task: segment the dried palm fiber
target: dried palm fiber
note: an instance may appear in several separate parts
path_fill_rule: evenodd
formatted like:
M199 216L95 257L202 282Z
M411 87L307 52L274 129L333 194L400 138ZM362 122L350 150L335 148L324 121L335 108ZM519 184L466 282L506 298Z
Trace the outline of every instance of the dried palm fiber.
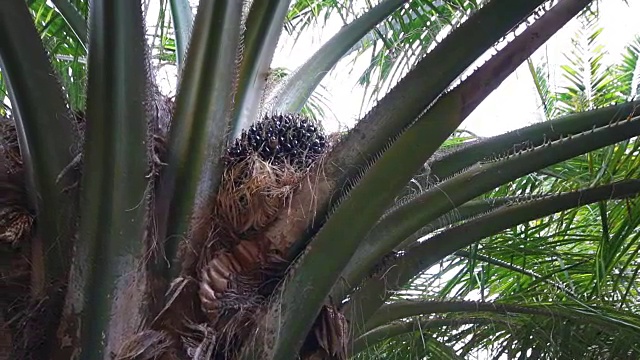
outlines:
M225 156L225 169L214 207L212 219L216 227L210 234L207 246L210 250L204 252L204 262L201 258L201 299L205 310L211 312L215 306L206 305L217 301L218 294L227 290L232 276L254 272L269 262L266 256L269 251L268 242L260 238L259 233L273 221L286 204L288 198L314 163L326 150L327 142L321 127L313 121L298 115L274 115L254 124L242 133L227 150ZM274 258L276 264L280 259Z
M225 170L214 210L214 216L220 225L226 227L235 235L258 231L273 221L277 213L285 204L287 198L299 183L309 168L326 151L327 141L320 125L311 120L298 115L277 115L265 118L243 132L228 149L225 155Z
M217 335L217 331L214 330L206 324L187 324L188 331L181 335L181 341L183 350L190 359L198 360L202 359L203 360L215 359L214 353L215 351L218 338Z
M8 244L12 246L16 246L21 242L29 238L34 221L33 212L29 207L26 190L26 180L24 174L22 160L20 152L15 124L11 119L0 119L0 243Z
M282 279L282 275L288 264L282 260L267 257L264 263L251 271L231 274L227 282L227 287L221 293L202 285L207 281L201 281L200 297L202 308L208 318L212 327L217 330L219 339L224 345L225 351L232 351L238 347L240 341L249 337L251 329L255 329L260 315L266 311L270 295Z
M133 337L122 346L114 360L167 360L180 359L175 352L176 345L175 341L166 331L146 330Z
M18 141L17 132L14 121L12 119L4 118L0 118L0 150L2 157L1 157L3 165L2 171L4 172L13 173L22 171L22 166L23 164Z
M56 340L52 334L55 334L55 325L60 317L65 296L65 286L53 286L47 289L46 294L36 299L32 299L26 308L19 315L14 318L12 327L14 336L13 343L13 355L12 359L43 359L48 358L48 351Z
M272 247L262 233L285 207L290 196L307 174L309 170L326 151L327 141L321 127L314 122L298 115L277 115L267 117L253 125L231 144L224 157L225 169L211 217L212 223L205 248L200 257L198 271L200 283L199 296L201 308L209 320L205 327L216 332L215 353L232 353L237 351L243 340L249 337L249 332L257 326L256 322L265 311L269 298L282 278L288 264Z
M155 85L150 90L149 110L151 114L151 118L148 122L149 128L149 133L151 136L151 148L152 166L158 167L151 170L155 175L159 174L159 166L165 165L163 159L166 154L166 141L172 117L175 110L175 102L173 97L164 96Z
M342 360L347 358L348 333L347 322L343 314L333 307L324 306L321 311L313 327L313 332L307 339L307 343L315 341L321 349L323 349L329 356L332 359ZM317 349L317 346L311 346L310 349Z
M21 242L18 247L0 243L0 320L4 317L5 322L0 321L0 339L11 337L13 340L17 331L18 319L22 318L29 305L29 297L31 293L31 249L30 242ZM10 349L0 347L0 352L5 352Z
M25 241L28 241L31 234L34 223L34 217L33 212L29 206L25 186L25 179L22 171L17 171L13 173L5 171L0 174L0 243L8 244L14 247Z
M26 304L26 299L30 293L31 270L30 259L31 250L27 243L16 248L8 246L0 246L0 311L7 321L19 313Z
M255 154L241 161L236 162L225 170L214 209L214 217L218 225L233 238L242 238L244 234L257 232L272 222L279 211L285 204L287 198L299 183L302 177L302 172L287 164L276 166L261 159Z
M33 224L33 216L28 204L25 188L25 179L23 173L23 165L18 143L17 132L13 120L0 117L0 319L3 320L0 324L0 360L4 355L6 359L15 358L14 344L17 339L14 335L22 317L28 307L28 297L30 293L31 271L30 259L31 251L29 238Z
M205 360L225 358L234 358L233 356L237 351L238 346L240 342L239 339L247 337L249 332L255 330L254 324L243 324L237 323L240 327L235 327L229 326L226 331L214 328L209 323L200 323L186 322L184 330L179 333L179 341L181 344L182 351L188 359L198 359Z

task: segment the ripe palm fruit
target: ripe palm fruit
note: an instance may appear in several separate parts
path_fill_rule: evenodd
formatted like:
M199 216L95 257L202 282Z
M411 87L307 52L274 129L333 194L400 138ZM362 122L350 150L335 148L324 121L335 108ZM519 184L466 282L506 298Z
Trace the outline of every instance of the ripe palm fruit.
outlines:
M327 140L320 125L314 121L300 115L290 114L266 116L260 121L252 125L248 129L243 131L240 137L234 141L228 149L226 155L227 162L233 164L241 161L253 155L257 155L263 161L276 165L281 165L285 164L293 166L300 170L307 170L319 156L323 154L327 146Z
M266 116L242 132L241 136L228 147L224 156L225 170L214 208L215 215L220 227L226 229L230 236L225 237L240 239L245 237L247 232L255 233L273 221L280 210L285 206L286 200L308 171L328 149L329 142L319 124L301 115L288 114L280 115Z

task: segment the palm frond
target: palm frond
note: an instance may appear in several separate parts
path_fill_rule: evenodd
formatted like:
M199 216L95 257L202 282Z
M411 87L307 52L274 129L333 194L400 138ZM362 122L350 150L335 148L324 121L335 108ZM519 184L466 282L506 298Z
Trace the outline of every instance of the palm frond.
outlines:
M549 73L548 64L542 63L538 65L534 65L533 60L529 59L527 61L529 70L534 82L535 88L541 103L543 112L547 120L554 118L556 115L557 108L555 95L552 90Z
M623 96L629 99L635 99L640 89L640 36L636 36L631 43L627 45L622 55L622 62L617 69L619 85L623 88L619 89Z
M572 39L572 50L565 56L567 64L561 66L563 78L567 84L557 94L558 107L562 113L583 111L609 105L626 100L621 98L615 87L615 75L611 68L604 65L603 58L606 54L606 50L600 39L603 28L599 25L597 16L589 12L580 17L580 27Z

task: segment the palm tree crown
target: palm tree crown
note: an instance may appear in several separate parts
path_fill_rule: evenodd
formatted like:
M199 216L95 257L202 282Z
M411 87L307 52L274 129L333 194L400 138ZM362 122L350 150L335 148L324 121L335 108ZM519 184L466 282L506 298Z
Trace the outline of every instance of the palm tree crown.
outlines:
M0 254L0 315L7 320L13 359L298 359L392 358L460 358L481 351L511 358L638 358L637 253L638 133L638 40L628 45L619 66L603 66L598 23L590 0L495 0L479 1L380 0L358 12L341 2L200 0L195 17L187 0L159 1L161 17L150 42L144 32L147 4L136 0L7 0L0 8L0 67L7 106L1 109ZM508 75L527 60L547 120L494 138L474 139L457 130L462 122ZM372 62L359 79L376 105L347 133L327 134L322 127L323 97L316 90L324 77L345 55L371 50ZM295 35L320 16L341 15L346 25L294 72L269 67L283 28ZM529 57L565 24L577 15L581 26L557 87L547 65ZM174 61L180 72L175 100L162 94L154 80L153 63ZM492 49L500 49L476 69L476 61Z

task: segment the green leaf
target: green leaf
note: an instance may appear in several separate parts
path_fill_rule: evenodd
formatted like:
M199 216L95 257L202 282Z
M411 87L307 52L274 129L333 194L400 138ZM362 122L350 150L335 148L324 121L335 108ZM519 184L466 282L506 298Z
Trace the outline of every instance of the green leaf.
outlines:
M545 116L547 120L555 117L554 112L556 105L556 99L550 87L549 80L548 66L540 65L536 67L531 59L527 60L530 73L532 76L536 90L541 102Z
M585 6L586 0L564 1L538 22L517 38L499 55L452 92L443 97L394 142L366 172L356 186L333 212L308 246L312 249L298 260L298 268L287 279L281 295L284 307L272 310L280 325L276 330L279 334L274 350L275 358L296 352L323 302L341 273L353 255L361 241L398 192L429 156L433 154L460 123L495 87L553 33ZM489 11L505 11L511 16L510 21L503 19L494 19L503 26L519 22L514 17L528 15L525 9L495 0L491 4L496 4L497 8L485 7L467 22L475 25L493 23L483 17L493 18L498 15ZM300 290L307 284L314 284L313 289L300 294ZM404 94L411 100L420 103L417 94ZM358 140L366 139L355 128L351 133L360 136ZM464 24L457 34L465 34L472 26L463 29ZM338 145L352 145L347 140ZM336 248L342 249L339 253L335 253ZM490 34L482 41L488 41ZM350 153L358 149L349 149Z
M602 323L601 319L597 319L597 315L590 318L584 318L585 312L575 312L565 307L559 306L550 306L547 304L536 305L536 304L497 302L465 301L441 301L427 300L425 301L397 301L383 305L371 318L366 325L366 331L373 329L393 321L414 316L461 312L469 313L484 312L491 312L507 314L519 314L540 315L554 317L566 317L584 321L591 324L596 323ZM606 321L603 325L607 326Z
M409 321L394 323L382 326L372 330L353 341L352 352L356 354L373 345L386 339L392 338L399 335L420 330L421 331L447 326L454 326L488 324L501 328L503 326L509 327L512 323L506 318L502 321L495 318L484 318L480 316L463 319L413 319Z
M482 262L506 269L532 278L536 281L547 283L557 290L562 292L572 299L577 299L578 297L573 291L561 283L556 281L549 279L549 275L543 276L532 271L501 260L480 254L462 250L458 250L453 254L458 257L463 257L475 261ZM564 267L561 271L567 270Z
M143 264L145 222L148 182L146 175L148 166L147 145L147 114L144 107L148 89L141 1L123 0L93 0L90 11L89 68L86 136L80 207L82 213L73 274L72 284L83 290L71 297L73 316L81 315L81 357L85 359L101 359L123 346L111 331L114 322L118 322L118 327L125 326L136 328L142 324L144 307L143 294L135 291L144 281L144 273L139 272Z
M427 331L410 333L393 337L380 343L374 345L357 354L355 358L365 360L377 360L392 359L396 360L405 359L428 359L432 358L446 360L461 360L466 358L458 355L454 344L446 344L442 341L442 337L435 338L437 335L427 329Z
M239 137L240 132L256 120L269 69L283 26L283 22L286 15L290 0L278 0L276 1L256 1L252 3L245 25L246 29L244 33L242 57L238 71L237 86L231 123L232 127L231 132L232 137Z
M582 113L563 116L553 120L532 125L462 147L441 157L429 162L431 172L430 176L440 180L445 179L474 164L479 161L485 160L506 154L511 150L515 151L532 146L537 146L549 141L554 141L564 136L570 136L635 116L640 115L640 102L629 102Z
M640 182L636 180L630 180L609 185L592 188L549 197L527 203L508 206L438 234L428 240L408 249L404 254L388 265L389 269L382 278L374 278L369 280L357 291L353 295L345 311L350 318L352 324L363 324L382 304L391 291L396 290L427 267L432 265L446 256L485 237L492 235L516 225L567 209L606 199L622 198L634 195L640 191ZM443 188L442 190L452 196L457 193ZM450 199L455 204L457 199ZM525 163L526 159L519 159ZM479 178L472 176L474 180Z
M190 5L189 0L170 0L172 18L173 20L175 33L176 51L177 57L176 57L178 68L182 68L185 58L187 47L189 46L193 23L193 14Z
M164 239L164 254L156 259L156 268L168 279L178 276L182 269L177 255L180 243L188 234L194 209L205 209L210 203L217 190L222 174L222 156L226 144L231 104L230 95L235 77L234 68L240 33L241 3L234 0L209 0L201 2L194 26L194 33L177 96L175 113L170 132L167 160L168 164L162 176L157 206L159 223L167 226L159 228L159 238Z
M273 107L275 112L298 112L324 77L351 48L366 34L390 14L408 0L385 0L360 17L344 27L324 45L288 79L281 90Z
M621 86L620 92L628 99L633 99L637 96L640 89L640 36L636 36L624 49L622 62L617 69L617 76Z
M53 3L60 12L65 20L73 31L77 38L79 43L83 45L86 53L86 44L88 40L88 34L86 22L85 20L75 7L67 0L52 0Z
M370 54L370 65L360 76L358 83L364 87L369 96L369 102L376 101L381 94L385 94L388 90L438 43L440 38L459 26L469 14L476 10L478 6L471 1L442 0L437 2L415 0L410 2L408 6L398 10L377 27L375 31L367 36L368 41L362 41L352 51L357 50L356 61L360 55Z
M426 157L432 155L445 140L490 92L553 34L583 8L589 1L579 0L560 3L509 44L498 54L488 61L454 90L440 98L432 108L401 136L363 177L362 183L369 178L372 169L376 169L382 161L389 160L388 169L394 169L394 174L400 173L396 165L391 165L391 159L405 159L403 166L413 170L424 163ZM346 267L348 273L343 272L342 277L347 284L358 284L380 257L392 250L419 228L412 228L411 233L395 234L394 230L399 229L393 211L369 231L370 236L365 238L352 258L350 266ZM412 213L413 219L404 219L409 222L418 218L430 217L422 225L435 220L437 216L442 216L445 212L431 213L431 210L439 211L436 204L428 210L422 209L420 215ZM393 178L386 173L385 190L394 194L394 189L389 185ZM347 231L340 238L343 249ZM369 189L370 193L380 193L380 189ZM414 171L402 180L405 184ZM369 207L374 203L369 199ZM391 157L392 151L395 157Z
M27 183L32 195L31 202L37 207L38 223L38 233L42 238L44 249L47 249L45 261L45 270L48 280L62 281L69 267L68 261L71 251L71 231L70 215L72 199L61 191L69 185L69 181L56 182L57 177L73 159L71 151L75 141L70 112L65 103L61 87L56 77L34 26L33 20L23 0L4 1L0 9L0 65L12 105L12 113L16 123L22 156L28 178Z
M69 107L75 111L84 111L85 107L86 87L86 58L87 38L79 39L67 20L53 4L44 0L33 0L30 6L31 11L34 15L34 22L47 52L60 82L65 91ZM81 18L77 21L84 21L89 1L76 2L72 9ZM77 16L69 15L69 19Z
M580 16L581 26L572 40L574 46L565 56L570 64L561 66L563 77L571 83L555 96L559 101L557 105L564 113L569 113L588 110L616 103L625 100L616 89L617 85L613 67L602 67L602 60L605 54L604 48L601 44L599 39L603 29L598 26L598 17L587 13Z

